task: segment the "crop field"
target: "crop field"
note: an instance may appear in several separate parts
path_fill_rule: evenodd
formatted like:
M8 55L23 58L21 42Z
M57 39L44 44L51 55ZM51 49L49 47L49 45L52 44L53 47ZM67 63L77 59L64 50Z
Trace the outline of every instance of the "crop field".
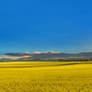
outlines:
M92 92L92 62L90 61L83 61L79 62L79 61L77 62L1 62L0 65L0 92Z

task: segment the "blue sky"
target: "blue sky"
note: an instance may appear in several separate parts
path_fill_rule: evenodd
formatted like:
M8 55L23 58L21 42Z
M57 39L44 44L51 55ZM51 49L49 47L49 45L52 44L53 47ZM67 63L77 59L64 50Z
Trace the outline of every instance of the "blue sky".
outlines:
M32 48L37 49L55 50L57 49L64 52L75 52L88 51L92 51L92 1L90 0L1 0L0 3L0 48L1 52L5 50L10 50L10 52L15 52L17 51L16 48L20 50L21 51L26 51L24 50L29 49L31 50Z

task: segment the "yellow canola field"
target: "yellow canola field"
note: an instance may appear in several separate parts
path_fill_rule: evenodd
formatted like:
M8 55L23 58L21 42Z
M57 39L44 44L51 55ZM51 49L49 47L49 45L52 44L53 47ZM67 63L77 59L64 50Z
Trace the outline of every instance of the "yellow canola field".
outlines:
M90 62L86 61L87 62L1 62L0 65L0 92L92 92L92 65L90 60Z

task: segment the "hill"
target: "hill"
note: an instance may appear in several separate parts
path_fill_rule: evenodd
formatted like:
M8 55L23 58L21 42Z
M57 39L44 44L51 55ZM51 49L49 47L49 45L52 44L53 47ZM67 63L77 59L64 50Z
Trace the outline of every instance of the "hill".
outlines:
M57 60L62 61L71 61L72 60L79 61L77 60L81 61L88 60L86 61L91 60L92 60L92 52L77 53L53 53L49 52L47 53L8 53L3 55L3 58L0 59L0 61L16 61L31 60L46 60L50 61L48 60L52 61L50 60L55 61L59 61Z

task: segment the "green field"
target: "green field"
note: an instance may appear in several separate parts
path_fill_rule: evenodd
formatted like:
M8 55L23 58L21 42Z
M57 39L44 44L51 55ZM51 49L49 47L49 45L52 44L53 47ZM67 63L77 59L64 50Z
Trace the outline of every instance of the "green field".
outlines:
M0 92L92 92L92 63L91 61L87 61L83 62L83 61L81 62L1 62L0 65Z

